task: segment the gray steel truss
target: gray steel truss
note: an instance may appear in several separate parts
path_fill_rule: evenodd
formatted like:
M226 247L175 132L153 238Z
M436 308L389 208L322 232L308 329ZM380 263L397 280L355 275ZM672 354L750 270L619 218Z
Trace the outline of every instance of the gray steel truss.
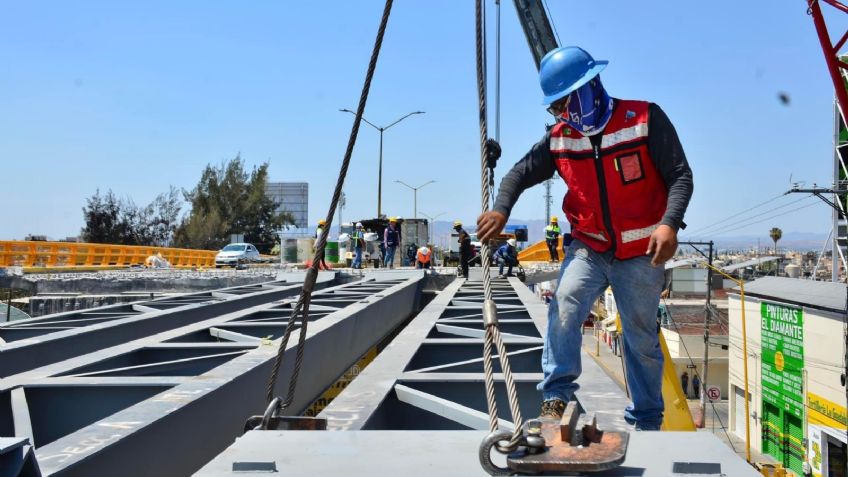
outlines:
M193 323L238 310L282 299L299 293L305 272L281 274L281 279L271 282L166 297L130 304L121 304L90 309L53 314L36 318L0 324L0 378L8 376L146 336ZM322 272L315 287L320 289L333 283L336 278L333 272Z
M486 475L478 463L477 450L488 428L482 359L482 282L457 280L437 295L370 365L318 416L328 419L328 431L251 431L194 475L202 477L241 476L240 469L274 469L286 476L371 476L375 475L434 476L466 476ZM498 316L516 383L521 411L525 419L538 415L541 396L535 385L541 380L540 366L544 335L547 327L547 306L516 279L494 282L494 298L498 306ZM668 476L688 474L672 472L675 463L690 474L753 476L757 474L712 435L700 433L632 433L630 451L623 467L601 475L632 476ZM630 430L621 415L628 401L623 392L585 352L577 400L582 408L597 415L600 428L610 430ZM495 363L496 394L501 427L512 429L503 377L497 359Z
M30 438L43 476L181 476L193 473L241 435L247 416L264 412L265 387L281 334L296 299L256 305L12 376L0 381L0 437ZM294 402L287 412L300 414L363 355L412 315L420 298L424 272L367 273L362 280L316 292L312 300L303 367ZM297 333L294 329L275 393L285 395L293 364Z
M0 438L0 477L41 477L42 475L36 462L32 446L27 438Z
M391 347L386 350L338 397L319 415L328 419L328 428L340 430L380 430L487 429L482 356L482 282L457 280L437 295L393 341ZM516 278L495 281L493 290L500 325L515 378L523 417L537 415L542 396L535 386L541 379L542 338L547 328L547 306ZM589 356L584 356L578 399L585 409L597 414L601 425L608 429L628 429L621 413L628 403L626 395ZM495 368L499 417L505 421L510 419L503 378L496 359Z

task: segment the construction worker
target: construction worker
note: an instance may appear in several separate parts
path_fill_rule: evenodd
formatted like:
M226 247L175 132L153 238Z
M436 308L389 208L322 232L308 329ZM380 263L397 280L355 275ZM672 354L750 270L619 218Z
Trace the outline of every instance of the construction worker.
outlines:
M416 263L416 269L429 269L431 264L432 252L428 246L424 245L417 250Z
M360 269L362 260L362 252L365 245L363 226L359 221L355 225L355 229L350 236L354 246L354 258L351 266L355 269Z
M415 266L416 262L416 256L418 248L415 243L412 243L407 246L406 252L407 258L407 265L411 266Z
M397 225L397 218L393 217L389 219L389 225L384 232L383 242L385 251L383 266L391 269L394 268L394 258L396 250L401 241L400 232Z
M471 244L470 236L462 227L461 221L457 220L454 223L454 229L458 234L458 238L460 257L460 265L462 276L468 278L469 270L469 261L473 258L474 254L473 246Z
M503 277L513 276L512 272L513 266L517 264L518 262L516 246L516 240L512 238L509 238L506 243L499 247L495 253L495 258L499 265L499 278L505 278ZM506 275L503 274L505 264L508 268L508 271Z
M578 387L576 380L580 374L581 326L594 301L609 286L613 288L621 317L626 375L633 403L625 409L625 419L639 430L655 430L661 427L664 405L661 392L663 359L658 340L656 313L663 284L664 264L677 250L677 231L683 224L683 217L692 193L692 174L675 129L663 111L656 104L610 98L597 76L609 62L596 60L579 47L564 47L551 50L540 62L540 81L547 107L558 121L545 135L503 178L494 208L478 217L478 238L485 240L501 231L521 192L560 173L569 189L562 208L571 226L573 240L565 255L557 288L549 309L549 322L542 362L543 379L538 388L543 395L541 418L558 418Z
M692 389L694 396L695 400L700 398L701 386L701 381L699 375L695 371L692 380Z
M545 239L549 252L551 261L555 263L559 261L558 252L558 244L561 231L558 225L558 216L551 216L549 225L545 227Z
M324 229L326 225L326 220L320 219L318 222L318 224L315 237L316 241L313 247L314 250L317 250L317 245L323 233ZM321 259L320 261L319 268L326 270L330 269L326 263L324 255L321 255Z

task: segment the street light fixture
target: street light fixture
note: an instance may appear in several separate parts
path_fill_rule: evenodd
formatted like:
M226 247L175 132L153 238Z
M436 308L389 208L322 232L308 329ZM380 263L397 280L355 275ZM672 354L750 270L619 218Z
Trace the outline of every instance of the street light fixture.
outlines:
M404 182L399 180L395 180L394 182L404 185L408 188L413 190L414 194L414 218L417 219L417 191L422 188L432 183L436 182L435 180L431 180L421 185L414 187Z
M367 124L380 132L380 142L379 157L378 176L377 207L377 218L381 218L381 200L382 178L383 141L383 133L387 130L410 116L425 113L424 111L415 111L409 113L386 126L382 127L376 125L369 121L363 116L361 119ZM345 112L350 113L356 116L354 111L347 109L339 109L340 112Z

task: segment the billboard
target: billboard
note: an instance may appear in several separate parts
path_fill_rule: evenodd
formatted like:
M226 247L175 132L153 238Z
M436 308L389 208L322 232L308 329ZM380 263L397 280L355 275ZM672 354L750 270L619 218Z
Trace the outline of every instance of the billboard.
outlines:
M309 227L308 218L308 182L266 182L265 194L277 205L277 213L285 212L291 214L294 220L294 226L300 229Z

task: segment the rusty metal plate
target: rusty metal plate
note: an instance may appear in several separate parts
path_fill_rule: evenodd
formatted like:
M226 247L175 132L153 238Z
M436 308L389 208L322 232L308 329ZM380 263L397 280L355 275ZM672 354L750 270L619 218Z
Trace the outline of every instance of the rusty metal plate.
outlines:
M560 422L555 420L541 420L542 426L542 434L546 443L546 451L536 454L526 454L519 456L514 455L507 458L507 464L510 469L522 473L551 472L596 472L616 468L624 462L629 441L629 434L624 432L599 431L599 441L597 434L593 437L596 442L586 446L573 446L562 439Z

